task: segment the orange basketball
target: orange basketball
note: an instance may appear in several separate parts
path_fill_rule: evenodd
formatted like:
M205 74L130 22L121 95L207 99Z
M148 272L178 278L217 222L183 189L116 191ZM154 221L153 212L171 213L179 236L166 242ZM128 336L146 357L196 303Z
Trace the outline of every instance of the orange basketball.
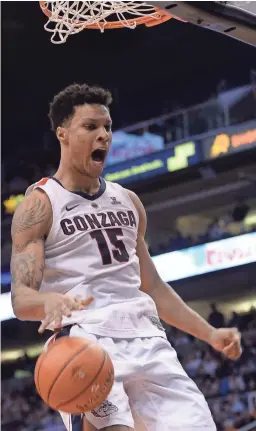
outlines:
M42 352L37 361L34 374L36 388L42 399L53 409L68 413L77 414L90 411L100 406L107 397L112 387L114 380L114 370L112 362L109 356L100 345L86 339L75 337L62 337L54 343L48 346L47 351Z

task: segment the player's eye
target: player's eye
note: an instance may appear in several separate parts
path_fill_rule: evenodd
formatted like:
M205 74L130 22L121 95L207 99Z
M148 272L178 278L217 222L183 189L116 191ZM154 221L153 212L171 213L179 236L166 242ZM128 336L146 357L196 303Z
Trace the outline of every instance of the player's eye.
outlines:
M84 126L87 130L91 131L96 129L98 127L94 124L85 124Z
M106 126L105 124L105 129L108 133L109 132L112 130L112 125L111 124L107 124Z

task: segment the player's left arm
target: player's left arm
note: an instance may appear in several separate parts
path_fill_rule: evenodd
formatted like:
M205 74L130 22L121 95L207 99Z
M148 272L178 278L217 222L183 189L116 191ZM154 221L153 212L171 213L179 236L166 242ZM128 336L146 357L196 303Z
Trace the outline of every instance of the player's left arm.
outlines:
M163 321L208 343L213 346L216 350L221 351L227 356L232 359L236 359L241 356L240 334L236 328L228 328L216 329L213 327L197 313L189 307L171 287L161 279L149 254L145 240L145 235L147 222L146 213L143 205L137 195L130 191L128 192L139 214L139 222L137 242L137 254L140 263L141 285L141 290L149 295L155 302L159 316Z

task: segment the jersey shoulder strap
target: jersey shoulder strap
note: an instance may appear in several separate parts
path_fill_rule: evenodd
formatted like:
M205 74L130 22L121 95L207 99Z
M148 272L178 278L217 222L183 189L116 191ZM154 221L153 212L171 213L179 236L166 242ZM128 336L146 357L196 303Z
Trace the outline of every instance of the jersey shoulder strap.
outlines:
M43 178L39 181L33 184L28 187L25 193L25 197L29 195L36 187L43 185L47 184L45 183L50 179L47 177L45 177Z

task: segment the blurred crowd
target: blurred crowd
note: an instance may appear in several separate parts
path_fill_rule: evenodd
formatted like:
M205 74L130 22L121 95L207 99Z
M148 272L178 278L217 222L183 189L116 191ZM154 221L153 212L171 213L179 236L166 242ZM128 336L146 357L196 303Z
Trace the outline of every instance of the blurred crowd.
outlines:
M178 230L175 231L170 239L166 242L155 247L149 247L149 249L151 256L183 249L216 241L229 238L247 233L256 231L256 223L252 224L249 227L246 223L246 217L251 209L255 209L250 207L249 202L240 198L230 211L220 211L220 216L209 222L208 226L201 228L201 234L184 235Z
M212 304L212 310L208 318L209 322L215 327L237 327L242 333L243 353L241 357L238 361L234 362L224 358L206 344L173 328L167 328L167 335L168 339L175 348L178 354L179 359L187 373L196 383L207 399L218 430L223 431L237 430L244 425L256 419L256 311L253 307L249 313L239 314L233 312L230 319L226 320L224 315L218 309L215 304Z
M207 399L217 426L218 431L235 431L256 420L256 309L251 308L250 312L242 314L233 313L228 321L213 303L212 309L208 320L214 327L226 326L230 327L236 326L241 330L242 334L243 353L240 359L234 362L224 358L206 344L174 328L164 324L168 339L176 350L180 361L188 374L196 383ZM33 371L36 359L25 356L10 364L3 364L2 371L2 419L2 431L64 431L64 426L59 415L47 407L40 399L36 392L33 381Z

